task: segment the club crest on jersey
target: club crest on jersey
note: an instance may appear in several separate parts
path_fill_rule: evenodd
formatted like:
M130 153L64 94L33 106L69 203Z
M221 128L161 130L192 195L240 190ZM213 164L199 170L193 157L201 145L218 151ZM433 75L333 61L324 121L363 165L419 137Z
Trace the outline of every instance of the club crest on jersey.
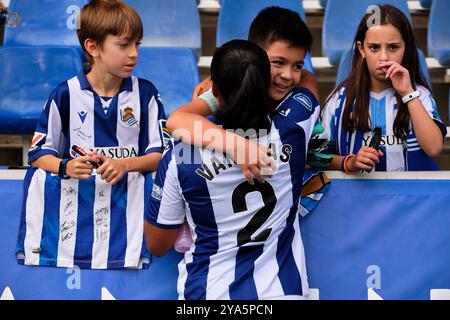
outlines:
M310 99L306 95L302 93L299 93L293 96L293 98L297 101L299 102L310 111L312 110L312 103Z
M32 150L36 148L38 143L43 140L46 136L46 134L38 132L35 132L31 142L29 150L31 151Z
M122 110L120 110L120 113L121 121L125 124L131 127L132 126L138 123L133 113L133 109L129 106Z

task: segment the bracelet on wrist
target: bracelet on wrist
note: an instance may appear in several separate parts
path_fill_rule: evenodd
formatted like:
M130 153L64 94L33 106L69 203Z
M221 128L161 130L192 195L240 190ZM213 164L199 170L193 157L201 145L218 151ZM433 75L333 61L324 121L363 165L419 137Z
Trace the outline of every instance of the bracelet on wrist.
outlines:
M61 178L68 178L67 173L66 175L67 169L67 164L70 159L64 159L60 162L58 172L58 176Z
M418 90L414 91L402 97L402 102L406 104L407 103L412 100L420 96L420 92L421 91Z
M351 171L348 167L348 161L352 158L356 156L353 154L351 154L344 157L341 163L341 167L344 172L348 174L355 174L359 172L357 171Z

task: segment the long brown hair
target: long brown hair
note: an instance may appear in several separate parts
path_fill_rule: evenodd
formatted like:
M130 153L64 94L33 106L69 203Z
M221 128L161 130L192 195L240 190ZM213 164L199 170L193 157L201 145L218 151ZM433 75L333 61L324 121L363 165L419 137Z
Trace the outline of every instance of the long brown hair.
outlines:
M371 131L369 115L369 111L371 80L366 61L361 55L357 47L358 42L364 43L365 36L368 29L368 20L373 16L371 12L365 15L359 24L353 44L354 51L350 75L347 79L340 83L327 100L326 103L337 92L346 85L346 100L342 117L343 128L348 132L352 132L356 129L364 132ZM408 19L400 10L393 6L387 5L378 6L380 10L381 25L391 24L400 32L405 44L405 50L401 65L409 71L412 86L416 91L416 84L420 84L430 90L429 86L425 80L419 66L419 60L413 31ZM393 126L395 136L400 137L409 132L409 125L410 117L407 106L402 102L401 97L397 96L398 111Z

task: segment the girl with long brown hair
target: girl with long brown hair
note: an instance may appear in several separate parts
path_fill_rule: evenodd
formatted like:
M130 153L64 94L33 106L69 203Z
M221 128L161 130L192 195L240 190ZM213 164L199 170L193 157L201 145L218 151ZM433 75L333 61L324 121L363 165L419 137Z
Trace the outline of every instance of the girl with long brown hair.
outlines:
M327 100L322 113L322 122L326 130L325 136L330 142L325 152L333 154L330 169L341 169L349 173L365 170L390 171L439 170L432 158L441 154L446 133L446 127L439 118L431 91L420 70L416 45L412 28L406 16L396 7L389 5L381 5L375 12L379 19L377 24L372 13L367 13L360 22L354 41L354 52L350 76L339 85ZM375 127L381 134L379 148L370 147Z

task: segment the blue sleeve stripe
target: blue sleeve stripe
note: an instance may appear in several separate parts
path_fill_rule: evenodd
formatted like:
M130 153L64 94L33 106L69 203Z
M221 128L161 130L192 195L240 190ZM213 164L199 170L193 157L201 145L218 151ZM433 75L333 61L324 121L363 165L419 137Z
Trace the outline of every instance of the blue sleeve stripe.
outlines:
M156 148L151 148L146 151L145 153L146 155L152 153L163 153L164 149L164 147L154 147Z
M48 149L38 149L30 152L29 155L28 164L30 164L39 158L45 155L52 155L56 157L59 157L58 153L56 151Z
M153 220L155 219L147 217L146 216L145 221L146 221L151 224L159 228L166 229L170 229L168 230L180 228L182 224L168 225L164 224L160 224Z

